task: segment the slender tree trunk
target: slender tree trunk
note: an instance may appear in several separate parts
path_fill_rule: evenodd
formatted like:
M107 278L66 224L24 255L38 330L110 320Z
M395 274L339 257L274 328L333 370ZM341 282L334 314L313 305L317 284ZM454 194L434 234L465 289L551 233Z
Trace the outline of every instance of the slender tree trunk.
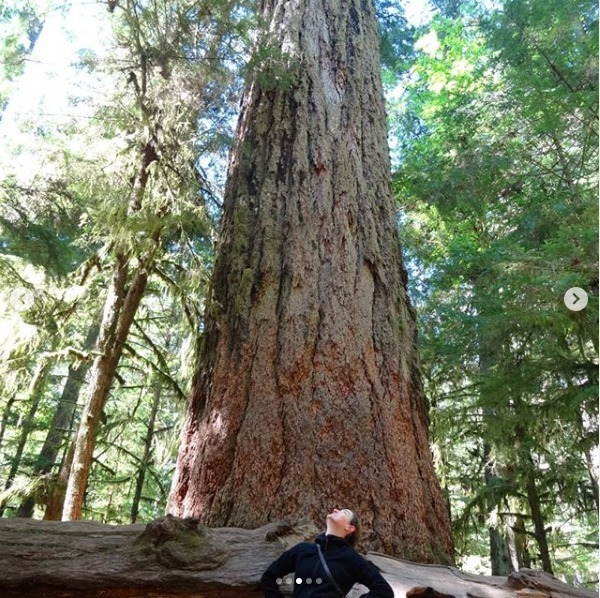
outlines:
M130 261L128 255L118 254L111 282L109 286L100 328L97 349L100 354L93 362L90 382L77 436L74 456L68 483L63 512L63 520L80 519L100 417L114 379L128 333L144 293L147 284L149 263L139 266L135 272L130 274ZM156 149L156 138L153 134L141 153L138 171L131 181L131 193L128 204L128 214L132 214L141 208L150 173L149 166L159 159ZM160 232L158 229L151 239L158 244ZM144 89L147 74L143 68ZM139 99L143 110L143 98ZM127 287L129 277L132 283Z
M543 570L548 573L553 574L547 539L546 530L542 514L538 490L536 484L536 473L537 469L529 449L520 443L526 436L526 431L524 426L521 422L517 424L515 431L515 437L520 446L518 450L520 465L525 471L524 481L528 504L534 528L534 536L538 545L539 552Z
M52 485L46 499L46 506L43 520L61 521L66 491L74 455L76 442L76 436L74 436L67 446L62 464L55 484Z
M526 485L527 495L534 527L534 534L539 548L542 565L543 570L548 573L553 574L550 556L548 547L546 530L540 507L540 503L534 475L531 471L527 476Z
M597 510L600 510L600 502L599 489L598 478L595 465L591 456L590 451L587 449L584 451L588 474L590 481L595 504Z
M492 571L492 575L506 576L513 572L512 561L506 539L499 526L489 526L488 529L490 545L490 558Z
M100 417L110 390L130 327L144 292L147 281L147 272L139 271L127 291L126 284L128 269L128 259L121 256L118 260L105 305L98 343L98 351L103 353L95 359L92 368L88 393L82 414L76 442L75 451L67 488L63 513L63 520L80 519Z
M488 530L490 549L490 558L492 575L507 576L513 572L512 562L510 556L509 548L503 530L504 526L499 515L495 524L488 525ZM485 483L488 490L493 489L499 479L494 470L491 460L491 449L488 443L484 443L484 457L485 461L484 470ZM498 510L498 505L500 501L500 497L492 495L488 500L487 509L489 515Z
M74 413L76 409L80 391L86 374L90 366L89 362L81 361L76 364L71 364L68 369L68 375L42 449L33 468L33 475L42 475L50 473L56 464L57 457L66 437L70 433ZM17 517L32 517L35 504L34 497L29 497L22 502L17 512ZM83 345L85 351L92 349L98 336L98 327L96 323L89 330Z
M150 465L152 461L152 445L154 438L154 429L162 392L162 388L157 380L157 386L155 387L149 422L145 439L144 450L138 474L131 512L131 523L135 523L139 512L139 506L145 479L146 470Z
M365 534L361 546L422 561L451 561L453 549L448 518L432 462L416 348L415 317L406 293L406 273L402 265L392 193L376 20L371 0L265 0L260 7L268 29L261 42L271 48L270 71L252 79L246 90L225 192L223 220L197 374L186 417L181 448L168 510L177 515L198 517L208 525L254 527L286 515L308 516L323 526L325 515L336 505L352 507L362 518Z
M513 571L509 550L503 531L504 526L500 515L493 517L489 517L498 512L498 507L502 497L496 489L500 480L496 472L491 444L486 439L483 444L483 464L484 480L487 493L486 508L488 516L493 522L488 527L490 561L491 565L492 575L506 576ZM493 341L493 337L487 334L487 330L482 330L479 340L480 347L479 356L479 366L480 374L483 380L489 373L490 368L497 360L497 347ZM485 435L496 423L496 414L494 409L487 407L483 407L483 417L485 424ZM476 290L478 285L476 280L473 286Z
M506 543L508 554L510 561L510 568L511 572L518 571L522 566L522 557L519 550L517 535L515 528L515 523L516 519L513 515L507 517L506 536Z
M531 558L527 544L527 535L524 518L522 515L517 515L513 527L515 540L516 558L517 563L516 568L518 570L524 567L531 568Z
M30 407L25 417L20 426L21 430L15 453L11 461L11 465L5 485L5 490L9 489L12 485L20 467L23 453L28 438L32 428L34 419L45 389L51 364L48 359L44 359L37 367L28 390L28 395L30 402ZM1 503L0 508L0 516L4 515L5 505Z
M12 408L16 400L16 396L14 393L8 400L2 414L2 419L0 423L0 445L1 447L3 442L7 424L9 419L11 415Z

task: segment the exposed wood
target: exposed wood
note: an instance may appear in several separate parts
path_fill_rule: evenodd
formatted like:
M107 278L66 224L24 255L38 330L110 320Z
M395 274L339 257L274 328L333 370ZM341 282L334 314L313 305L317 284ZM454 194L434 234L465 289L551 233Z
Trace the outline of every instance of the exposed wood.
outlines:
M206 528L191 520L167 517L148 524L112 526L86 521L53 522L14 518L0 520L0 593L4 598L23 597L141 597L248 598L262 596L257 582L265 568L286 548L319 532L311 523L300 523L294 526L271 524L252 530L233 528ZM467 574L453 567L419 564L369 552L366 556L380 568L398 596L477 598L569 598L591 598L597 595L593 592L574 588L543 572L524 569L507 577L489 577ZM350 598L358 597L365 590L357 587L349 594Z

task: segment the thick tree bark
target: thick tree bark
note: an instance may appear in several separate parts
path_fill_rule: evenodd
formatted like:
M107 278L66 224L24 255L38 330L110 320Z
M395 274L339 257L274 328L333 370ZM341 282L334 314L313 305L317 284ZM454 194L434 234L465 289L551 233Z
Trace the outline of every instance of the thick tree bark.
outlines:
M176 474L169 503L170 513L197 517L210 525L258 526L286 514L308 513L317 522L335 505L353 507L362 518L365 533L362 546L425 561L451 561L453 551L449 523L428 445L427 421L416 354L415 317L406 293L406 274L401 259L387 145L376 19L371 0L266 0L260 7L267 26L262 45L271 48L261 76L254 77L246 90L225 193L223 219L197 375L188 408Z
M69 365L67 378L47 435L39 455L33 468L33 476L49 474L55 466L60 449L64 442L67 435L71 433L71 427L81 388L90 365L89 361L79 361L78 363ZM28 497L22 503L17 512L17 517L32 517L36 499ZM95 344L98 334L98 327L95 323L89 330L83 345L83 351L90 351Z
M147 273L141 270L136 273L130 286L126 289L129 265L127 257L119 256L108 292L97 345L97 350L100 354L93 362L90 382L77 436L75 451L67 488L63 512L63 520L80 519L100 417L110 390L130 327L143 295L147 281Z
M47 522L14 518L0 520L0 592L3 598L41 597L46 598L84 597L89 598L121 597L258 598L263 595L257 584L264 570L283 550L300 541L311 538L318 530L311 524L292 526L271 525L253 530L234 528L207 529L192 521L167 517L144 525L113 526L92 522ZM467 574L453 567L422 565L369 552L366 557L378 566L398 597L445 598L464 598L484 596L488 598L514 598L528 596L538 598L594 598L595 592L570 586L543 572L523 570L506 578ZM356 598L364 594L365 587L356 585L347 598Z

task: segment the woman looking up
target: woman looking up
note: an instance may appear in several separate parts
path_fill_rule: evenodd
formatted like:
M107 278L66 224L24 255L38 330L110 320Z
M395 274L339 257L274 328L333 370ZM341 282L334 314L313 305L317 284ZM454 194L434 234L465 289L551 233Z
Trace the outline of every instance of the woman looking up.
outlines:
M261 578L261 587L266 598L279 598L283 596L280 588L285 583L284 576L294 571L294 598L330 598L346 596L355 583L360 583L370 590L360 598L394 598L394 593L391 587L374 565L358 554L354 548L359 534L359 522L357 517L350 509L334 509L326 518L326 531L318 536L314 542L302 542L289 549L270 565Z

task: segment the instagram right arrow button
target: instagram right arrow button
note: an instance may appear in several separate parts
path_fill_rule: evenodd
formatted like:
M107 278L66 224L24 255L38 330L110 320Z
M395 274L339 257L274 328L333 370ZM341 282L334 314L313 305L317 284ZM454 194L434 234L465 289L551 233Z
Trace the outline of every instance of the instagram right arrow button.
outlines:
M567 308L572 311L580 311L585 308L588 302L588 295L582 288L578 287L573 287L568 289L564 295L564 302Z

